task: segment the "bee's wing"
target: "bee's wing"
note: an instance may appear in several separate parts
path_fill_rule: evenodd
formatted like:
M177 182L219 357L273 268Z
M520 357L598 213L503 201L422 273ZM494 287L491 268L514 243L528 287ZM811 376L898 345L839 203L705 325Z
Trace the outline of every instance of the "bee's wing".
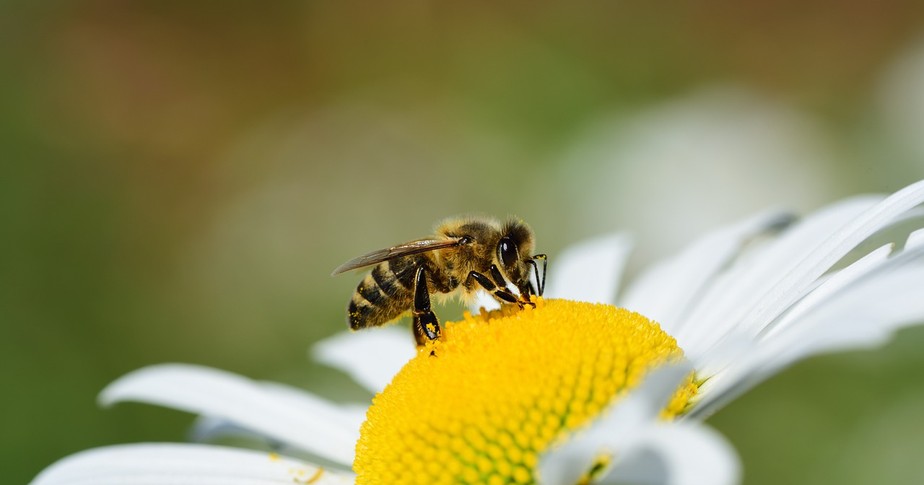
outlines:
M332 276L356 269L375 264L398 257L426 252L460 245L463 238L454 237L446 239L423 239L412 241L388 248L377 250L362 256L353 259L339 266L332 272Z

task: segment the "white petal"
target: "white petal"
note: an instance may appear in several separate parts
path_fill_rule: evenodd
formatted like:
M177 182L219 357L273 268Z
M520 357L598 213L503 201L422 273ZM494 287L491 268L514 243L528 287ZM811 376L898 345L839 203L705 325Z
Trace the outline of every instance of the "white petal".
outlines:
M479 290L474 293L470 303L467 306L470 312L474 314L479 313L481 308L483 308L487 311L498 309L502 306L500 304L497 300L484 290Z
M203 445L181 444L136 444L101 448L84 451L63 459L41 472L31 485L264 485L302 483L318 474L318 479L310 483L321 485L344 485L353 483L351 476L327 470L319 471L318 467L267 453Z
M577 483L580 477L590 469L600 454L604 452L611 452L622 457L647 429L657 420L657 416L691 370L688 363L669 366L663 366L651 372L640 385L627 396L616 403L610 411L606 412L586 429L570 436L567 441L543 454L539 464L539 475L543 485L563 485Z
M906 249L910 249L919 247L924 244L924 229L919 229L909 234L905 246Z
M614 466L605 477L600 480L600 484L654 483L669 485L732 485L740 482L741 466L737 453L727 440L709 427L691 422L675 422L671 423L658 423L650 427L634 446L634 451Z
M328 408L329 412L339 415L345 427L358 430L365 419L367 406L356 404L341 404L334 408L327 402L301 389L273 382L263 382L258 383L277 400L284 400L294 407L301 407L306 414L320 406ZM236 437L261 438L272 442L281 449L288 449L287 445L278 441L274 438L244 427L227 419L214 416L203 415L198 417L190 433L191 440L201 442L212 440L221 437Z
M894 331L907 325L924 323L924 264L919 260L912 264L906 265L857 283L834 296L830 301L806 315L800 323L800 329L792 329L788 350L773 355L772 370L808 356L830 351L878 346L884 343ZM921 255L924 251L916 251Z
M271 440L270 438L242 427L224 418L202 415L197 417L189 433L189 440L195 442L206 442L221 438L245 438ZM285 446L275 442L271 442L273 449L282 450L286 450Z
M779 331L768 335L733 365L713 376L701 389L702 400L690 414L698 418L706 416L724 404L785 367L801 359L824 352L871 347L883 344L894 331L905 326L924 322L924 300L921 296L921 290L924 286L924 248L919 247L882 262L864 278L855 281L826 296L822 303L815 304L798 319Z
M556 256L551 256L548 264L549 274L545 296L549 298L558 298L597 303L614 303L623 271L632 245L631 238L621 232L592 239L568 248Z
M794 306L777 322L767 329L765 333L766 337L770 337L796 323L807 312L821 305L830 297L846 287L867 275L885 262L894 247L894 244L888 244L873 251L827 279Z
M705 483L721 485L738 483L740 476L740 464L737 454L724 438L703 425L693 422L680 422L666 423L659 420L658 415L691 369L688 362L676 365L663 367L652 372L642 384L586 429L573 435L562 445L552 449L540 458L539 475L543 485L569 485L575 483L591 466L603 452L614 456L614 465L598 483L629 483L691 485Z
M735 257L747 241L762 233L788 225L793 219L789 213L773 211L760 214L738 223L713 232L695 241L677 256L655 265L640 275L627 290L621 302L621 306L640 313L660 323L668 333L676 334L682 321L682 316L709 281Z
M353 333L341 333L317 343L312 350L314 358L321 362L344 371L360 384L374 393L381 392L394 376L416 353L416 348L410 333L405 328L384 327L367 329Z
M920 181L892 194L880 203L865 212L829 237L772 287L764 299L744 316L742 325L759 331L768 323L774 319L800 297L804 289L860 243L903 213L924 202L924 181Z
M224 418L247 429L336 462L348 465L352 463L355 443L359 431L345 413L332 404L306 393L299 400L280 398L279 392L268 391L263 384L226 372L192 365L169 364L144 368L126 375L109 385L100 395L100 401L104 406L123 401L136 401L162 405L195 413Z
M859 197L841 201L810 215L764 247L750 254L712 283L688 316L680 332L673 336L681 342L686 353L698 361L701 355L708 355L714 345L726 336L740 330L740 322L747 311L765 299L770 288L794 268L811 248L816 247L833 233L880 201L882 197Z

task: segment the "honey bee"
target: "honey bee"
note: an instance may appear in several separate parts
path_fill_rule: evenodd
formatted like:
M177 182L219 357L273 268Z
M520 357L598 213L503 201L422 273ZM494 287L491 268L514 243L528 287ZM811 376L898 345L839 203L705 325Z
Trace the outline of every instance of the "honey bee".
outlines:
M545 254L533 254L534 236L529 226L519 219L511 219L502 223L492 218L450 218L438 224L434 235L372 252L349 261L336 268L332 275L372 265L373 269L359 284L348 305L348 324L354 330L389 323L410 311L413 317L412 329L419 347L440 337L440 323L430 307L430 295L460 293L463 298L470 299L478 289L484 289L501 303L536 306L530 299L531 295L543 295L547 259ZM531 268L535 278L535 288L531 280ZM537 261L542 261L541 273Z

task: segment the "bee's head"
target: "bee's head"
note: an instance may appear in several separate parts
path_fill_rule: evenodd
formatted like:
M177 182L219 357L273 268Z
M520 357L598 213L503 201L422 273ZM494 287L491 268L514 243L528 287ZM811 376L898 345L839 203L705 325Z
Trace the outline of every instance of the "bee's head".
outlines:
M496 248L496 258L502 270L510 281L518 288L521 293L533 292L529 291L530 275L532 260L532 252L534 248L534 236L532 231L524 221L514 219L506 222L502 227L501 235Z

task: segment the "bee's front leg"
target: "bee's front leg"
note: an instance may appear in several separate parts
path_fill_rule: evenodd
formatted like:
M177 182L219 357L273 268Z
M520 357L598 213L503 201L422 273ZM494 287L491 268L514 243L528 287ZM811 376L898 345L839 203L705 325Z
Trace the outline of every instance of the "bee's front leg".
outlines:
M418 346L424 346L428 341L437 340L440 336L440 326L437 318L431 309L429 294L424 267L418 266L415 276L414 305L413 312L413 324L412 326L416 341Z
M526 304L534 306L536 305L529 300L528 296L524 296L520 299L506 287L506 283L502 275L496 265L492 265L489 270L492 278L489 278L483 274L475 271L469 272L469 278L473 279L481 285L485 290L489 292L496 298L505 302L517 304L521 309Z

